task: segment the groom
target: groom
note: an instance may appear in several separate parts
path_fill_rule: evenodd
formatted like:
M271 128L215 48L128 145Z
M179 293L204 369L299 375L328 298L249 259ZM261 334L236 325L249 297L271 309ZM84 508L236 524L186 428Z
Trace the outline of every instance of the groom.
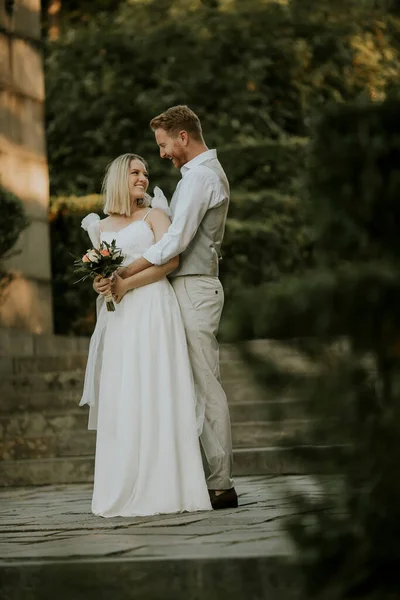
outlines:
M224 301L223 289L218 277L220 250L223 238L229 202L229 183L215 151L208 149L203 138L200 120L194 112L186 106L174 106L150 121L162 158L171 160L175 168L180 168L182 175L171 202L172 223L167 233L140 258L126 267L122 276L126 278L154 265L163 265L175 256L180 255L180 266L170 276L180 307L185 329L196 392L205 401L205 415L207 426L211 427L211 434L204 429L201 438L203 449L207 460L206 473L211 502L214 509L237 507L238 501L232 478L232 448L230 418L226 396L220 382L219 353L217 334ZM216 458L212 451L211 438L225 451Z

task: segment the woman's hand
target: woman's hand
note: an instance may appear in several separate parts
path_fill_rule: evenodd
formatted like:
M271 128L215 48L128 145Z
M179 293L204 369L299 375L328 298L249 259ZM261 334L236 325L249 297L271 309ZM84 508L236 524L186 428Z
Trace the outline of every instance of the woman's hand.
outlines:
M99 275L95 277L93 284L93 288L98 294L105 295L109 293L111 289L111 282L109 278L104 278L100 275Z
M117 274L123 279L125 279L129 276L127 267L119 267L115 273L114 275Z
M126 281L121 278L119 274L116 271L113 275L111 282L111 288L112 294L114 299L117 304L121 301L123 297L128 290L126 285Z

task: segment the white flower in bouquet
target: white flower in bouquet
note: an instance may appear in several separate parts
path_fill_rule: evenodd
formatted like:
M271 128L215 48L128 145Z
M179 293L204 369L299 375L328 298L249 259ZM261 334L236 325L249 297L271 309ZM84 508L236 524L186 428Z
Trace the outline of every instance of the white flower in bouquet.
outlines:
M120 257L121 253L121 252L118 248L114 250L111 255L112 259L116 259L116 258Z
M99 256L98 252L94 249L90 249L87 251L87 255L91 263L92 262L99 262L100 257Z
M105 278L111 277L116 270L120 267L124 259L121 249L116 247L116 242L114 239L110 244L104 241L100 244L99 248L90 248L83 257L77 257L74 262L74 273L83 274L83 277L77 282L86 280L88 278L94 278L99 275ZM106 303L107 311L115 311L112 294L110 293L105 297Z

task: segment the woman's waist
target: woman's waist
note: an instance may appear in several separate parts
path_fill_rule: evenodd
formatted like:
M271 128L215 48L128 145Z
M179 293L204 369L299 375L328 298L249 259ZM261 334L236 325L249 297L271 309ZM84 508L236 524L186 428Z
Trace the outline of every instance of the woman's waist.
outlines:
M143 256L143 252L139 252L141 253L133 254L125 254L123 261L121 265L121 266L125 266L129 265L137 260Z
M135 288L134 288L127 292L127 294L136 292L147 293L155 293L168 291L173 289L171 284L166 276L161 279L155 282L151 283Z

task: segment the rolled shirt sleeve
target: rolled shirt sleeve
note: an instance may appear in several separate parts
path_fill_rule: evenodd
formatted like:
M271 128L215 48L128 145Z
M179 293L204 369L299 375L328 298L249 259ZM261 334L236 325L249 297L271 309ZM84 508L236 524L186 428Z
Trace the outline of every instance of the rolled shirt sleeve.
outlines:
M173 222L160 241L149 248L143 256L146 260L155 265L159 266L164 264L184 251L194 237L207 210L220 202L219 182L212 173L195 170L188 172L179 183L178 196Z

